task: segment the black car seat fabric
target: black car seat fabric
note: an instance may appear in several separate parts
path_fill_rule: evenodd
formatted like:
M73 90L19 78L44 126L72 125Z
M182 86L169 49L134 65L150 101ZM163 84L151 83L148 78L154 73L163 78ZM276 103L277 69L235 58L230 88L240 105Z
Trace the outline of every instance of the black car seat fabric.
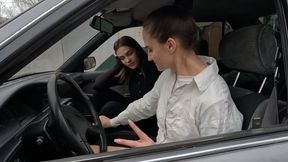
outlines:
M231 32L225 35L221 41L219 46L220 58L224 65L233 70L254 74L266 76L273 75L275 67L275 56L277 45L273 30L270 26L266 25L255 25L253 26L245 27ZM252 121L252 117L255 111L260 104L268 97L261 94L244 88L231 86L230 89L231 95L237 107L244 117L243 125L242 129L247 129Z
M208 42L206 40L202 39L201 40L197 40L196 43L196 50L198 51L196 51L198 55L208 56L208 52L209 54L208 49Z
M274 69L275 63L274 59L276 51L277 44L274 35L273 30L270 26L266 25L254 25L256 26L251 26L243 28L233 31L229 33L224 36L220 43L220 57L224 64L228 67L236 70L243 71L265 75L272 74Z
M267 80L262 91L262 94L268 95L271 93L273 86L273 66L271 66L274 62L274 55L269 55L275 51L276 47L275 43L275 39L265 39L274 37L273 31L270 26L264 25L255 25L257 26L243 28L232 32L232 33L227 34L220 44L220 53L221 61L228 67L234 70L230 73L224 74L224 78L230 86L232 85L237 75L237 72L242 72L238 80L237 85L240 87L254 91L258 91L260 89L261 83L264 80L265 76ZM245 61L249 58L248 62ZM224 47L221 46L224 45Z

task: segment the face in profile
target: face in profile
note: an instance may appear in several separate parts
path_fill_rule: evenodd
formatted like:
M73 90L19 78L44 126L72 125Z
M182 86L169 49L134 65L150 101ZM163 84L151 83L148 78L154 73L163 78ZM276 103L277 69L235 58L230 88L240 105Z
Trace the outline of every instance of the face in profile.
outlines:
M143 39L147 49L148 59L149 61L153 61L156 65L158 70L161 71L171 67L171 60L174 60L168 54L168 52L166 48L166 44L162 44L157 41L156 39L151 37L149 33L145 30L143 30Z
M131 69L135 69L139 67L139 59L136 54L136 50L133 48L131 48L127 46L122 46L116 51L116 55L124 65Z

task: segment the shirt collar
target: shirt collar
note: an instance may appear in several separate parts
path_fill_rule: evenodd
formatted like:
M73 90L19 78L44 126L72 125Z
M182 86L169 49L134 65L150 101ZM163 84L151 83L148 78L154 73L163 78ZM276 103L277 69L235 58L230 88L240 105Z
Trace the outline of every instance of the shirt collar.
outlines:
M219 71L216 61L214 58L205 56L198 56L198 58L208 65L208 66L201 71L201 72L194 76L194 80L196 84L200 91L203 91L207 89L210 84L210 83L214 81L216 76L218 75L218 71Z

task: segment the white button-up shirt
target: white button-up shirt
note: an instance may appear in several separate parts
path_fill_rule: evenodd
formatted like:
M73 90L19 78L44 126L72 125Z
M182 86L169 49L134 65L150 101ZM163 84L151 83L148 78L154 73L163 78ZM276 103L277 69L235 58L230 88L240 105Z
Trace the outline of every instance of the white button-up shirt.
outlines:
M200 56L198 57L208 65L205 69L195 76L187 77L176 76L175 72L169 69L162 72L151 91L146 94L140 99L135 101L128 106L127 109L111 120L112 127L128 124L128 119L134 121L138 121L152 116L156 113L159 130L158 129L157 143L164 143L184 140L230 132L240 131L242 126L243 117L236 107L231 97L228 86L221 76L218 73L218 69L215 58Z

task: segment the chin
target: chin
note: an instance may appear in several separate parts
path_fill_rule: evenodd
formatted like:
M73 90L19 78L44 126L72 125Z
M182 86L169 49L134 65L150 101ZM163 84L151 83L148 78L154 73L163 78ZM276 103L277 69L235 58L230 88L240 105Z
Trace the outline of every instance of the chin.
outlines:
M163 71L171 67L164 65L155 64L157 68L158 71Z
M161 67L157 66L157 70L160 71L164 71L166 68Z
M131 66L128 68L132 69L136 69L138 67L136 66Z

